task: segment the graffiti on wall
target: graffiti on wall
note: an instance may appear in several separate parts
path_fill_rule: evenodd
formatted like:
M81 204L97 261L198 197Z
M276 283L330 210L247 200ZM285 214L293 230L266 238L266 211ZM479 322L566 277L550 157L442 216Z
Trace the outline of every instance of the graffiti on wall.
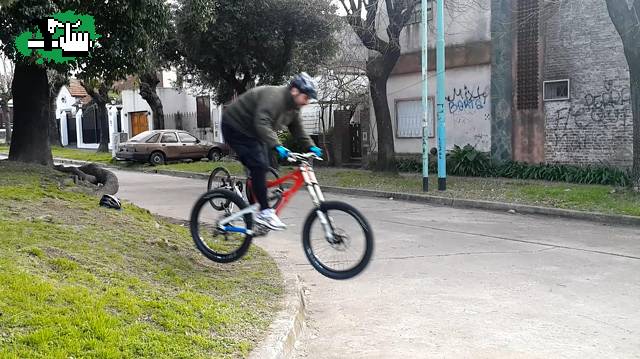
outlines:
M623 132L632 124L632 115L630 90L629 86L615 86L613 80L606 80L601 91L591 92L586 93L579 101L553 111L550 119L550 136L555 146L564 143L570 144L571 148L585 148L594 142L593 135L591 129L603 130L608 126L614 125L621 128Z
M463 88L454 88L452 95L446 97L448 104L450 113L453 114L463 112L482 110L487 106L487 100L489 96L486 89L481 91L480 86L472 87L465 85Z

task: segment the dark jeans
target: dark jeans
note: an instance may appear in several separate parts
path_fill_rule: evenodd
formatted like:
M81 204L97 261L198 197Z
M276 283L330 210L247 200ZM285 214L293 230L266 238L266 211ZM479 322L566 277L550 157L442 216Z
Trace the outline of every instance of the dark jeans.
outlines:
M269 168L268 156L266 146L256 138L247 135L237 130L230 125L226 124L223 117L221 121L221 128L224 139L237 154L242 164L249 169L252 180L252 191L255 195L262 209L269 208L267 198L266 175Z

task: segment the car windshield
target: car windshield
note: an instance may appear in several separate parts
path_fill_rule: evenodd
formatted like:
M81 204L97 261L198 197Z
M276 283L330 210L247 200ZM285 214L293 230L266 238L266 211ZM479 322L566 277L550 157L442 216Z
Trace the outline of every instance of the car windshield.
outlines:
M145 131L129 139L129 142L140 142L146 139L151 133L151 131Z

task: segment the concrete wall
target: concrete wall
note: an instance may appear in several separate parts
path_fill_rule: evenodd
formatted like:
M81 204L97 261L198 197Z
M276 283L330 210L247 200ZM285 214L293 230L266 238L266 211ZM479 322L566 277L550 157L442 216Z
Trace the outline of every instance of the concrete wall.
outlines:
M544 80L570 79L570 100L545 102L545 159L549 162L574 163L580 164L605 162L617 165L630 166L632 162L632 142L633 128L630 98L629 72L621 40L609 17L605 2L601 0L566 0L552 10L546 24L544 33L545 51Z
M458 0L454 3L445 1L445 30L446 46L454 46L487 41L491 39L490 32L491 10L491 5L489 0ZM417 52L421 50L420 22L405 26L401 34L400 41L402 53ZM433 19L428 22L429 29L428 48L435 48L436 40L435 23L436 25L435 0L433 3ZM385 10L385 18L384 22L387 23Z
M491 66L487 64L450 69L446 73L446 98L445 103L447 142L447 148L450 149L455 145L463 146L467 144L471 144L481 151L489 151L491 144L490 138L491 126L491 107L490 88ZM421 138L398 138L397 133L397 122L396 101L406 99L421 99L421 74L405 74L391 77L388 82L388 99L395 139L395 150L399 153L418 153L422 152ZM431 71L429 83L429 97L435 97L436 84L435 73ZM437 135L429 139L429 147L437 147ZM375 116L371 112L371 124L374 134L376 133ZM432 118L435 118L435 113L431 113Z

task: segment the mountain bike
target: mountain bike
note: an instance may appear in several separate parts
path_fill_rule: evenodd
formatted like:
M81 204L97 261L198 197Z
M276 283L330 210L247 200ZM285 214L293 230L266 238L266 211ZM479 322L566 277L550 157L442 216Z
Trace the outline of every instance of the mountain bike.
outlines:
M347 203L336 201L326 201L316 178L311 161L322 159L312 153L291 153L287 160L296 165L296 169L285 175L267 181L269 204L273 205L278 215L296 193L305 185L314 206L304 221L302 232L302 243L305 255L311 264L319 273L333 279L346 279L354 277L363 271L370 261L373 250L373 232L365 217L356 209ZM241 181L230 176L226 170L216 177L212 175L213 180L208 185L209 190L197 200L192 210L190 228L192 237L198 249L208 258L216 262L225 263L236 261L246 254L254 237L265 236L270 230L253 222L253 215L259 211L260 207L250 190L251 186L251 179L247 178L244 187ZM241 187L246 188L247 200L243 198ZM286 190L282 187L285 183L289 184Z

